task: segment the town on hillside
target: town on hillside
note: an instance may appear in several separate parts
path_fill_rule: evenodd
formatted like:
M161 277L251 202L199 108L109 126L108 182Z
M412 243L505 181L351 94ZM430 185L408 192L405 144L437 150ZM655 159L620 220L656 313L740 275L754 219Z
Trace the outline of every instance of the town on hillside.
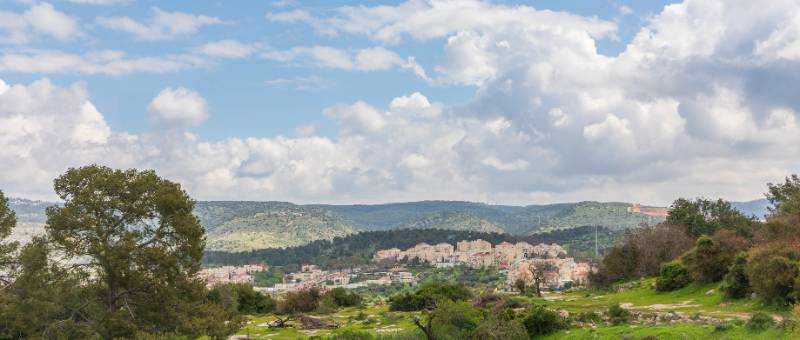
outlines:
M404 251L397 248L385 249L377 251L374 257L374 261L392 261L410 263L425 263L438 268L452 267L462 265L474 268L494 268L506 273L507 288L513 288L519 279L528 284L533 284L537 271L542 274L544 281L544 286L551 289L560 289L585 284L591 269L589 263L584 262L576 263L575 259L567 256L566 251L558 244L544 244L532 245L526 242L518 242L514 244L507 242L503 242L494 246L489 242L479 239L457 242L455 247L448 243L441 243L434 245L420 243Z
M383 286L395 284L416 284L418 279L407 267L453 268L459 265L475 269L494 269L505 275L505 286L499 288L506 291L513 291L520 280L527 285L536 284L551 290L565 289L586 283L591 267L587 262L575 262L559 244L544 244L532 245L526 242L510 243L504 242L494 245L482 239L458 241L455 246L448 243L441 243L434 245L420 243L411 248L403 250L396 248L378 250L373 257L373 261L377 265L336 270L326 270L312 264L301 265L298 271L285 274L281 282L268 287L259 287L256 283L256 276L270 268L267 264L236 266L226 266L203 269L198 275L206 281L209 288L222 284L233 283L244 283L253 285L261 292L273 294L317 288L324 290L339 288L353 289L371 286Z

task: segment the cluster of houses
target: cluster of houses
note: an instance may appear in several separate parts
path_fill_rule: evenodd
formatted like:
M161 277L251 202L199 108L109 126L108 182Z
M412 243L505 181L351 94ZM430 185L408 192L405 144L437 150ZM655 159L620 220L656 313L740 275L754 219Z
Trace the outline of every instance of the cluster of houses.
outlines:
M255 274L269 270L269 266L261 264L254 264L256 265L232 266L226 266L202 269L198 274L199 277L204 280L209 288L220 284L237 283L243 283L252 284L255 280Z
M375 285L390 285L394 283L416 283L416 278L412 273L405 271L400 267L381 272L361 272L361 268L356 268L333 271L324 270L313 264L301 265L300 271L285 275L283 282L270 287L253 287L257 290L266 293L279 293L316 288L324 290L340 287L350 289ZM266 265L247 265L243 266L227 266L203 269L198 274L206 283L209 288L222 284L237 283L255 284L255 275L270 268ZM355 278L363 278L356 282Z
M591 270L588 263L576 263L574 259L566 256L566 251L560 246L556 244L544 244L532 245L526 242L519 242L515 244L503 242L494 246L489 242L480 239L476 240L457 242L455 247L448 243L441 243L434 245L422 243L406 250L395 248L380 250L374 255L374 261L397 261L426 263L439 268L463 265L474 268L486 268L493 267L506 272L508 285L513 286L519 279L531 284L534 279L533 272L538 269L544 271L544 282L546 286L557 288L585 283Z
M345 269L338 271L330 271L321 269L315 265L303 265L299 272L287 274L284 278L283 283L276 284L272 287L256 287L256 289L266 293L277 293L301 290L312 288L317 288L324 290L342 287L340 288L352 289L374 285L390 285L394 283L416 283L416 279L412 273L402 270L402 268L395 268L389 271L383 272L362 272L360 268ZM364 279L354 282L355 278L373 277L369 279Z

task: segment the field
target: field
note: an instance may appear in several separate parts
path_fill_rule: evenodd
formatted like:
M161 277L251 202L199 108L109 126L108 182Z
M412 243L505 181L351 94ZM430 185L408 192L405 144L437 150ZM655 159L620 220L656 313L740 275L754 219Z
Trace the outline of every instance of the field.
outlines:
M273 339L277 340L307 338L313 336L323 337L349 330L368 331L374 335L391 335L400 332L415 330L412 320L414 313L398 312L389 312L387 305L380 305L372 304L363 308L343 308L334 313L316 316L335 321L339 328L332 330L299 330L295 328L270 328L264 327L265 323L275 320L276 316L271 314L249 317L248 325L241 330L238 335L248 336L252 339Z
M793 339L798 337L776 325L760 332L746 328L746 322L754 312L765 312L772 316L778 325L792 316L790 310L764 306L756 300L748 299L733 302L725 300L718 290L718 284L692 286L668 293L660 293L652 289L653 279L630 282L622 292L607 292L580 290L563 293L549 293L543 298L515 296L527 304L543 304L554 310L568 311L573 316L581 312L603 313L612 304L619 304L632 311L640 312L673 314L683 316L683 321L658 323L654 325L630 324L615 326L599 323L596 327L570 328L544 337L544 339L641 339L652 336L656 339ZM264 327L265 323L276 319L274 315L252 316L248 325L237 334L257 339L295 339L316 336L323 337L348 331L367 331L376 336L390 336L399 332L404 333L407 338L422 339L411 321L417 313L390 312L381 297L373 297L365 307L340 309L334 313L317 316L333 320L339 327L334 330L298 330L293 328L277 329ZM692 321L707 317L720 320L722 326Z

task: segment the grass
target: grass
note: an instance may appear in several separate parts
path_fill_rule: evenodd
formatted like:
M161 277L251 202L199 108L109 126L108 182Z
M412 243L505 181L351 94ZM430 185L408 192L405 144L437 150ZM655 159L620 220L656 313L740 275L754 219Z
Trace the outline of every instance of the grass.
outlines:
M721 331L714 330L714 326L690 324L671 324L673 325L649 326L642 326L628 325L605 327L600 327L596 329L585 328L564 330L542 338L543 339L564 339L568 340L589 339L641 339L650 337L658 340L717 339L732 339L768 340L795 339L792 335L775 328L766 330L762 332L752 332L741 326L734 326L727 330Z
M617 303L630 306L633 310L648 311L671 311L687 313L698 313L719 318L748 318L752 312L761 311L784 318L790 314L789 310L764 305L755 299L727 300L719 290L719 284L692 285L672 292L658 292L653 289L654 279L648 279L628 283L634 287L622 292L609 292L582 290L560 294L546 296L547 300L546 304L553 308L566 310L570 312L591 311L603 311L611 304Z
M237 335L248 335L253 339L273 339L277 340L306 338L312 336L318 336L323 337L347 330L367 331L375 335L385 335L415 329L412 320L414 313L389 312L387 305L372 305L362 308L343 308L334 313L314 316L328 318L335 321L340 327L333 330L319 330L311 331L292 328L268 328L260 325L276 319L275 315L269 314L249 317L248 325L238 332ZM364 313L367 317L361 320L357 317L359 313Z
M610 304L618 303L631 309L646 312L658 311L663 312L673 311L690 315L699 314L725 320L728 327L717 331L713 325L689 323L666 324L653 326L634 325L609 326L600 324L597 328L571 328L551 335L543 339L640 339L651 336L661 340L674 339L797 339L797 335L792 336L775 327L760 332L748 330L742 321L733 321L733 319L747 320L755 312L764 312L776 317L791 317L788 309L765 306L756 300L748 299L729 301L719 292L718 284L694 285L671 292L657 292L652 287L654 280L648 279L627 283L631 288L621 292L608 292L585 290L548 294L543 299L532 297L518 297L530 304L544 304L553 309L568 311L572 314L584 311L605 312ZM299 339L314 336L323 337L347 330L367 331L375 335L387 335L416 329L412 322L415 313L399 312L389 312L387 306L378 294L367 306L359 308L343 308L332 314L316 315L334 320L340 327L334 330L321 330L313 332L291 328L281 329L272 329L258 325L274 320L275 315L250 316L250 323L237 334L257 339ZM367 315L364 319L357 317L360 313Z

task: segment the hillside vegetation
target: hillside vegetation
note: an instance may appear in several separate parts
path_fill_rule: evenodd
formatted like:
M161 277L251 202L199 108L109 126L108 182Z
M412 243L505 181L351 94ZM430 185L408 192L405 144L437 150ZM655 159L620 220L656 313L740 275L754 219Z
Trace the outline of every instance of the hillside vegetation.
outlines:
M367 205L300 205L283 202L231 201L198 201L193 212L207 231L207 249L233 252L296 246L319 240L326 240L359 232L404 229L441 229L507 233L522 236L548 231L565 230L582 226L600 226L615 230L634 228L642 224L654 224L662 222L663 218L628 212L629 203L613 203L587 202L521 206L497 205L470 202L448 201L430 201ZM20 224L26 227L25 233L29 235L39 233L46 218L44 211L46 207L55 203L15 199L10 202L10 207L18 213ZM744 203L754 215L764 211L759 201Z
M623 230L641 225L662 222L659 218L626 211L631 204L586 202L531 206L515 206L491 205L469 202L426 201L419 202L372 205L298 205L280 202L198 202L195 212L202 224L208 231L208 250L241 251L302 245L317 240L327 240L357 232L404 229L439 229L505 233L522 236L544 231L562 230L589 225L597 225L616 230Z

